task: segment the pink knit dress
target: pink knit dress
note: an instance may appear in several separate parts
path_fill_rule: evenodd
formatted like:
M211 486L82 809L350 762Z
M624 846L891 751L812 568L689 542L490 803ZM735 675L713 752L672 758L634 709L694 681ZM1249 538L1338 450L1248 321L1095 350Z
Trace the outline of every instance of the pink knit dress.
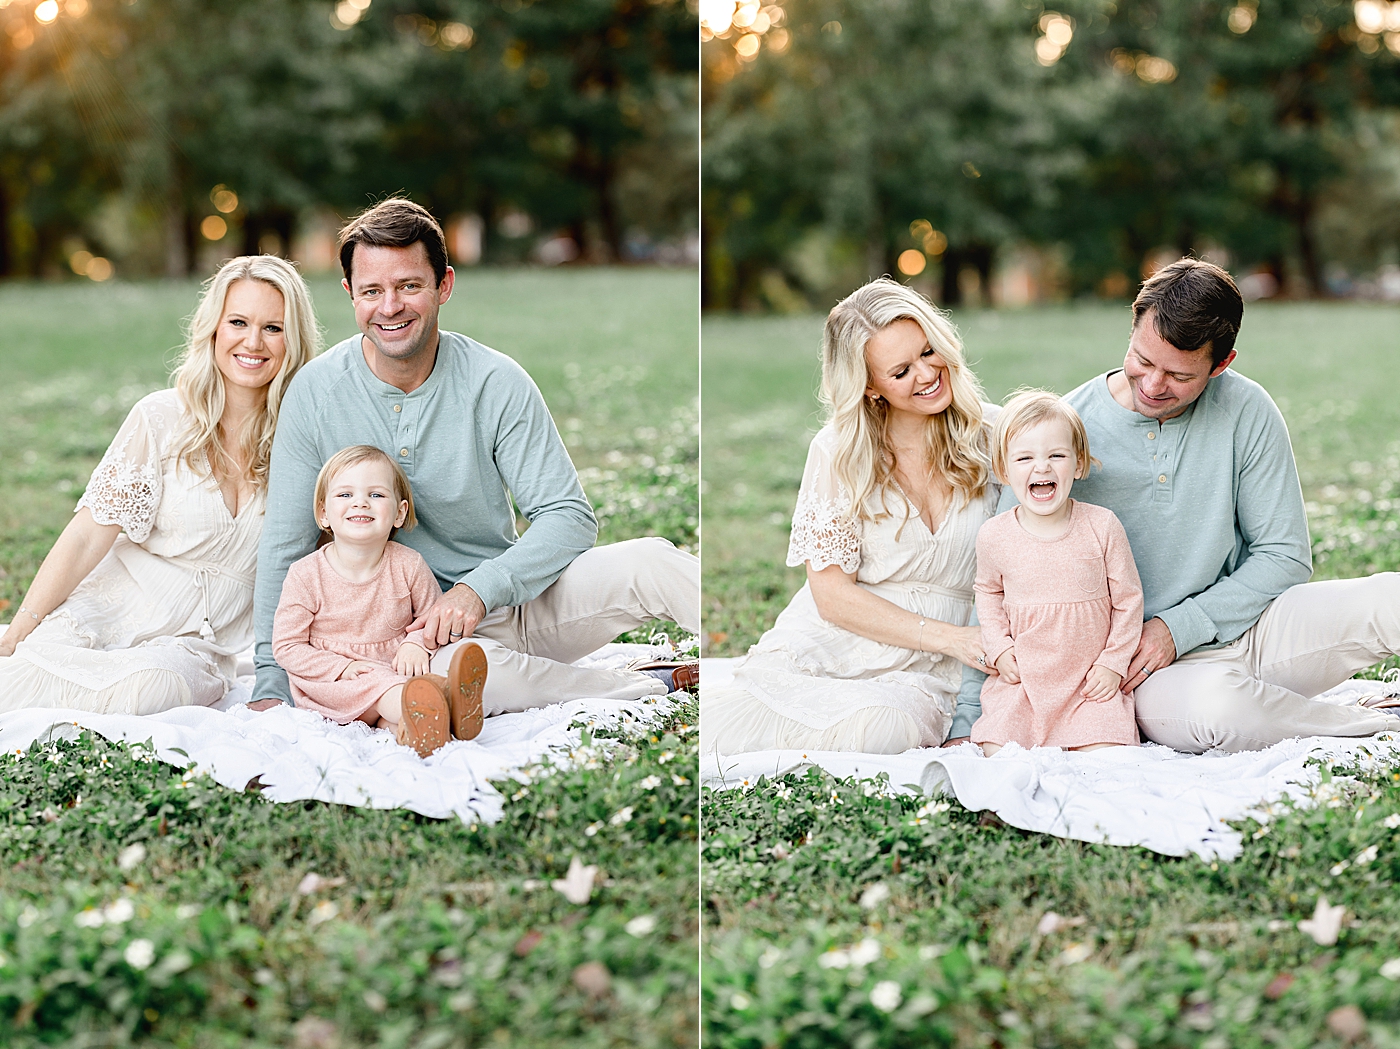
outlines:
M1142 587L1122 525L1111 511L1093 504L1071 501L1070 528L1054 540L1034 536L1020 526L1016 509L998 515L983 526L977 537L976 605L989 666L1014 645L1021 681L1014 686L991 674L981 693L982 713L970 732L972 742L1070 748L1099 743L1138 744L1133 698L1121 692L1103 703L1086 699L1080 691L1093 664L1124 676L1140 639L1143 611Z
M291 564L274 619L273 652L279 664L287 671L297 706L314 710L344 725L362 716L389 689L409 679L392 669L392 660L402 642L410 641L430 651L421 630L408 634L406 627L441 597L441 589L420 553L389 541L375 576L363 582L348 581L333 569L323 548ZM355 660L376 663L376 668L351 679L338 680L339 675Z

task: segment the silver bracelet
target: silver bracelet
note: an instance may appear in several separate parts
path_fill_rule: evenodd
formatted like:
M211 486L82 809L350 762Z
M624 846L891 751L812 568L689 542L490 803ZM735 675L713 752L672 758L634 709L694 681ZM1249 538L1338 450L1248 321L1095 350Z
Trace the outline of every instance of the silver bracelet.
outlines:
M916 651L924 651L922 648L922 636L923 630L926 624L926 620L921 617L919 623L919 629L918 638L916 644Z
M29 615L37 622L42 622L44 617L38 615L29 610L28 608L22 605L18 610L21 613Z

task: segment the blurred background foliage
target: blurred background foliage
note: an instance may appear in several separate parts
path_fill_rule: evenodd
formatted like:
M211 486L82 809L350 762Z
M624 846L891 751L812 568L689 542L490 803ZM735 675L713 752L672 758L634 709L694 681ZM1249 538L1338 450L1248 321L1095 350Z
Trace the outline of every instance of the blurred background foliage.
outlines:
M695 262L698 188L696 9L684 0L79 0L0 0L0 276L183 276L206 272L226 256L263 251L295 255L310 269L330 269L338 220L400 190L432 209L448 228L454 262Z
M900 274L943 304L1010 305L1080 296L1126 297L1159 262L1192 252L1231 267L1247 298L1356 296L1400 300L1400 4L1382 0L790 0L701 0L704 294L708 308L797 310L825 306L873 275Z

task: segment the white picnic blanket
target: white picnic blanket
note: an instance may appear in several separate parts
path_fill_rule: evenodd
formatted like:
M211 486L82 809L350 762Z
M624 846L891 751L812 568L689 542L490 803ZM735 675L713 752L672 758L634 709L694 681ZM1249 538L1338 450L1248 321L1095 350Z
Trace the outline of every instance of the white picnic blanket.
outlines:
M676 704L665 696L633 701L586 699L486 719L481 735L470 741L452 741L425 760L395 742L391 733L358 722L342 727L310 711L283 706L261 713L247 709L253 678L239 677L239 686L217 708L183 707L153 715L99 715L70 710L35 708L0 714L0 752L26 749L36 739L72 738L84 727L112 740L154 743L157 758L178 766L195 765L223 785L241 791L257 776L267 798L280 802L310 799L361 807L404 808L432 817L458 816L465 822L495 823L503 815L503 797L490 783L543 760L563 756L581 743L578 722L607 728L626 722L649 723L668 714ZM643 645L608 645L579 663L588 666L618 666L655 650Z
M951 794L969 810L990 810L1015 827L1079 840L1145 848L1167 855L1197 854L1205 859L1234 859L1242 850L1241 835L1226 824L1286 796L1305 800L1319 775L1304 763L1312 755L1346 756L1364 748L1379 758L1400 763L1400 742L1384 734L1360 739L1321 737L1287 740L1262 751L1232 754L1185 755L1155 744L1078 753L1052 748L1023 749L1013 743L989 759L971 744L949 749L921 748L894 755L823 752L772 751L726 756L715 753L701 754L701 783L715 789L747 789L761 776L771 777L817 765L839 778L872 779L887 772L891 788L905 793ZM1321 697L1331 703L1355 703L1386 688L1378 682L1348 681ZM726 684L731 678L731 659L704 659L700 672L705 687Z

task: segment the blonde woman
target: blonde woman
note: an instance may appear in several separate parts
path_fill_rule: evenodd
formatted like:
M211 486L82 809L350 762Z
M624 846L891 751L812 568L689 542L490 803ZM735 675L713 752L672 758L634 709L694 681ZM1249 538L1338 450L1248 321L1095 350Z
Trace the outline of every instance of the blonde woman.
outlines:
M0 643L0 712L25 707L59 707L106 713L147 714L187 704L209 705L220 701L234 678L236 656L251 645L253 576L262 525L269 458L281 397L292 377L320 348L320 334L307 288L292 264L272 256L233 258L210 280L188 324L186 346L175 371L173 388L148 395L134 406L88 483L74 515L52 548Z
M960 339L947 318L924 298L892 280L880 279L857 290L830 311L823 338L822 393L828 419L811 444L793 520L787 564L806 567L808 582L736 668L733 686L703 690L702 749L726 755L772 748L896 753L918 746L939 746L949 733L964 664L984 669L980 629L967 625L973 608L976 533L994 511L998 494L991 476L987 426L994 408L983 403L979 383L964 361Z

